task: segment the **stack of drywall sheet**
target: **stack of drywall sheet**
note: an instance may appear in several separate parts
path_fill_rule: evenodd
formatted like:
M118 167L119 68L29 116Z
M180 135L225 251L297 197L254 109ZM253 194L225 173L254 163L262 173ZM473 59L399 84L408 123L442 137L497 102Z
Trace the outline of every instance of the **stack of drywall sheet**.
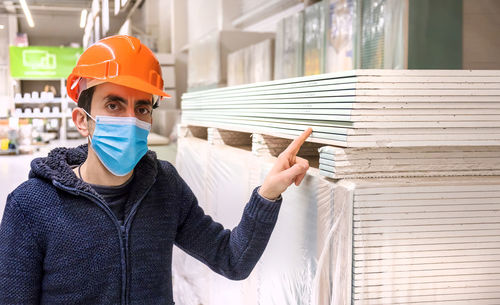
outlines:
M395 148L343 148L328 146L319 148L319 168L322 175L335 179L348 178L353 178L426 176L500 175L500 146L431 147Z
M344 200L352 201L352 235L353 239L352 258L352 304L500 304L500 177L427 177L420 179L375 179L351 180L351 196L345 196ZM335 204L342 204L339 199ZM350 180L344 180L343 185Z
M472 146L500 145L500 71L492 70L471 71L459 70L355 70L349 71L208 90L184 94L182 106L182 122L186 124L212 126L235 130L285 135L291 137L298 135L309 126L314 128L310 141L344 147Z
M235 282L222 278L186 254L176 250L173 265L174 289L178 304L328 304L332 305L349 304L416 304L420 305L443 304L500 304L500 176L488 176L354 179L345 179L335 182L320 178L317 169L310 169L300 187L290 187L283 195L284 200L276 226L265 252L255 269L247 280ZM191 137L179 139L177 162L179 172L196 194L205 211L229 229L238 223L251 190L264 179L275 159L257 158L250 152L222 145L210 145L207 141Z

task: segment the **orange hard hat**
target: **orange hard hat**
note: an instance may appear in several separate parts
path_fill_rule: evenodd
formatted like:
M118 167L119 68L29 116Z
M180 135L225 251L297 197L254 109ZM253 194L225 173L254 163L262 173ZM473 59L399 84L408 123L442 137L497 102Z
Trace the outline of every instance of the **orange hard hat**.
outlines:
M81 88L81 79L87 79L118 84L152 94L158 96L171 97L163 91L163 80L161 74L161 69L157 59L151 50L143 44L137 38L125 35L118 35L105 38L97 42L86 49L80 57L76 65L67 80L67 95L77 103L79 93L86 88Z

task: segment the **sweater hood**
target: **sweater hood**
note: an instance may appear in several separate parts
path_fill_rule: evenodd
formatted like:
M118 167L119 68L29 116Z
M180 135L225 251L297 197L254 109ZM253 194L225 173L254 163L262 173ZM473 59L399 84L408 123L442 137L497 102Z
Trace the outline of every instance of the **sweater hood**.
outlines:
M50 181L53 184L60 184L66 187L75 189L97 195L91 185L78 178L73 171L72 167L80 165L86 160L88 151L88 145L84 144L75 148L66 148L64 147L56 148L49 152L48 157L36 158L31 162L31 170L29 174L29 178L37 178ZM148 151L139 162L136 166L134 170L135 189L139 192L154 183L158 170L156 155L153 151Z

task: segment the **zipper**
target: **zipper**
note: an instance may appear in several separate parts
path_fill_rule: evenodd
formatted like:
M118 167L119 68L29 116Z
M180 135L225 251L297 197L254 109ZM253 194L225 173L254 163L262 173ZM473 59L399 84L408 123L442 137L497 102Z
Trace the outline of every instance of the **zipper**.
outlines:
M72 194L79 196L82 196L97 204L101 208L102 208L111 219L115 225L117 229L119 237L120 245L121 260L120 264L121 264L122 275L121 304L125 305L128 303L125 298L126 294L126 280L127 276L126 271L127 271L126 264L126 252L124 248L125 242L126 236L125 238L126 231L124 226L120 225L118 220L108 205L99 198L92 194L84 191L80 191L74 188L68 187L63 185L57 181L53 181L53 185Z
M125 251L124 255L126 259L125 267L127 271L128 267L129 245L129 236L131 225L132 220L135 216L137 210L140 204L145 197L149 192L152 187L156 181L155 178L153 181L143 194L132 207L130 212L124 221L123 225L124 233ZM128 291L129 283L128 271L126 272L125 285L125 291L126 305L129 301L129 289Z
M149 192L156 181L156 178L153 181L144 193L133 206L129 214L121 225L115 215L107 204L93 194L62 185L59 181L53 181L53 185L59 188L77 196L81 195L86 198L95 203L104 210L111 219L117 228L119 234L121 259L122 280L121 299L121 305L127 305L129 302L129 295L128 286L129 282L128 269L128 262L129 234L131 226L131 222L134 217L139 206L142 201Z

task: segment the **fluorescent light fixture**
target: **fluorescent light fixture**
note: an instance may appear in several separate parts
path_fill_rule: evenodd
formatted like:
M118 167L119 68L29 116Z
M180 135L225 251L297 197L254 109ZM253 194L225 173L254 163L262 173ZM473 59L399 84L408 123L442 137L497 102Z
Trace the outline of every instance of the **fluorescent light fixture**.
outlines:
M83 9L81 13L80 26L80 28L84 28L86 23L87 17L88 12L87 9Z
M26 18L29 26L33 28L35 25L30 11L26 2L26 0L20 0L20 3Z

